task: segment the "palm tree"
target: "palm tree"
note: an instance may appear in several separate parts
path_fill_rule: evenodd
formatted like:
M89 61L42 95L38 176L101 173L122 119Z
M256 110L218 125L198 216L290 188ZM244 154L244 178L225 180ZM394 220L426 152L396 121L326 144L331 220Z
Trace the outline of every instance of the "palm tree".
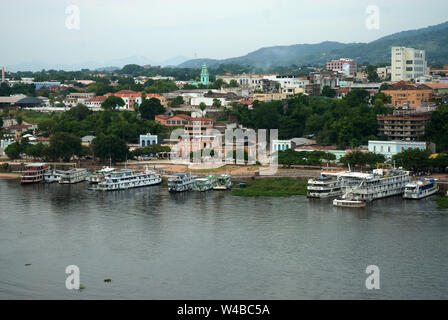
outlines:
M206 108L206 104L203 102L201 102L199 106L199 107L201 111L202 115L204 115L204 112Z

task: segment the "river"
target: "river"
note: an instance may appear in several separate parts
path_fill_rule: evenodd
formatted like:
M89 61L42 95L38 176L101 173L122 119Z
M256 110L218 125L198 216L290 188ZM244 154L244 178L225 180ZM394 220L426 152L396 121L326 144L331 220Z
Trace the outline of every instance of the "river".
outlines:
M23 186L16 180L0 180L0 299L317 299L448 299L448 210L438 208L433 200L403 201L398 197L379 200L363 209L335 208L328 201L310 200L302 196L282 198L242 198L231 196L229 192L218 192L171 194L162 186L116 192L88 192L86 183L74 185L40 184ZM65 272L67 265L78 265L83 290L67 290L65 283L68 276ZM380 270L380 290L366 290L366 268L375 264Z

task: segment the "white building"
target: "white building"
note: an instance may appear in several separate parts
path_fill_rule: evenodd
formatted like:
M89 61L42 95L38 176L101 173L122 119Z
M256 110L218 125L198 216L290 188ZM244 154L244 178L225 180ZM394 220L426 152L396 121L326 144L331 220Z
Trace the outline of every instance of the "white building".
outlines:
M97 96L86 100L84 104L90 109L93 111L100 111L101 109L102 103L108 98L104 96Z
M237 82L240 87L249 88L253 90L263 90L263 84L266 79L265 76L276 76L278 75L266 74L248 74L242 73L244 74L232 74L220 75L216 76L216 79L222 79L224 83L229 84L233 80Z
M67 95L63 101L63 104L70 107L73 107L80 103L85 104L87 100L91 99L91 98L95 97L96 94L92 92L84 92L82 93L71 93Z
M293 89L300 88L305 89L306 85L310 84L309 83L309 80L305 79L292 77L276 75L266 75L268 76L264 76L264 79L270 80L279 83L281 89Z
M392 68L391 73L391 79L393 82L398 81L407 81L421 77L426 75L427 69L427 65L426 58L424 50L418 50L413 48L399 47L391 47L391 62Z
M204 104L208 107L212 106L215 99L220 101L221 102L221 106L225 106L229 104L229 103L226 99L222 98L218 98L202 97L193 97L192 99L191 97L190 104L193 106L198 106L202 103L206 103Z
M271 153L273 153L277 151L284 151L290 149L291 149L291 140L272 140L271 149Z
M391 66L387 66L385 67L378 67L377 69L377 73L380 79L384 80L389 76L391 76L391 72L392 68Z
M391 159L395 155L410 148L415 149L425 150L430 147L426 142L408 141L384 141L368 140L368 151L374 153L383 154L387 159Z

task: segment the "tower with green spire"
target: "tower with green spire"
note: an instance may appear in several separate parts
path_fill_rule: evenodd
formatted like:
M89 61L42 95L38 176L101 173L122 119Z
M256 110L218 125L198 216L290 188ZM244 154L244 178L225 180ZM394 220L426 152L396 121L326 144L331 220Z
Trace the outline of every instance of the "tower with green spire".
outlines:
M201 84L207 86L208 86L209 82L209 72L208 72L206 64L205 63L202 65L201 78Z

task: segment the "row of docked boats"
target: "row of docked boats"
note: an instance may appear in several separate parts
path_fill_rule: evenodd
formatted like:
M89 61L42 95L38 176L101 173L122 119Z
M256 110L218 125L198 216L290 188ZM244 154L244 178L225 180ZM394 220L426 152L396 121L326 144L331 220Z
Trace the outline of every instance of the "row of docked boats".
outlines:
M219 176L210 175L205 177L198 177L192 176L187 173L179 173L168 179L168 188L170 192L200 191L201 192L211 190L226 190L231 188L232 186L231 176L227 174L223 174Z
M61 184L74 184L80 182L85 181L88 175L88 170L80 168L75 168L67 170L61 170L51 169L47 164L43 163L32 163L25 166L21 179L21 184L40 183L38 182L50 183L57 182Z
M109 191L122 190L150 186L160 184L162 180L161 176L147 167L141 171L128 169L116 170L110 167L104 167L101 169L90 173L86 169L76 168L64 171L62 170L51 169L44 163L33 163L25 166L21 180L23 184L42 182L47 183L57 182L61 184L72 184L80 182L87 181L92 185L88 190L101 191ZM197 191L201 192L211 190L225 190L230 189L232 185L231 176L227 174L223 174L219 176L210 175L205 177L197 177L182 173L173 175L173 177L168 179L168 188L170 192Z
M322 172L320 178L308 180L307 196L311 198L335 198L332 205L342 207L365 207L367 203L377 199L393 196L401 195L404 199L421 199L436 194L439 190L436 179L424 178L412 182L409 173L410 172L399 169L381 169L377 168L370 173L353 172L349 171L339 172Z

